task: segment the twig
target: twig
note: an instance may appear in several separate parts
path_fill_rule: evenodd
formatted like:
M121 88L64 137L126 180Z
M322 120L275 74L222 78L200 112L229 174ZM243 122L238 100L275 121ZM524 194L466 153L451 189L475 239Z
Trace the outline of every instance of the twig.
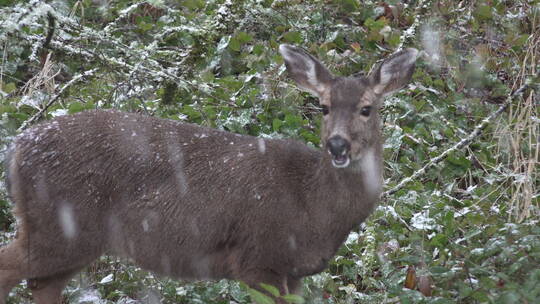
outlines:
M33 116L29 119L23 122L21 126L18 129L18 131L22 131L28 126L36 121L41 118L47 109L54 104L69 87L74 84L78 82L91 75L99 69L95 68L84 72L74 77L68 82L45 104L41 110L40 110Z
M383 192L382 197L384 198L395 193L401 189L407 184L425 173L429 169L443 160L451 153L469 145L481 132L489 123L506 110L511 103L514 97L520 95L529 85L525 84L508 96L506 100L497 110L493 112L474 128L470 135L458 142L438 156L433 158L425 165L420 169L416 171L410 176L405 178L395 186L389 190Z
M416 30L420 22L421 15L420 12L421 9L424 8L425 3L425 0L421 0L417 5L415 11L415 15L414 13L415 18L413 22L409 28L403 32L403 33L400 37L400 42L397 48L397 50L401 50L408 39L415 36Z

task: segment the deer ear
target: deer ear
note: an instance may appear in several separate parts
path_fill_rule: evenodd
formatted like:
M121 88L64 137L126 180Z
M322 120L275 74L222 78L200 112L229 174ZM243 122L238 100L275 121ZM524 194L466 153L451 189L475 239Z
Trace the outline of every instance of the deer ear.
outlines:
M415 67L415 63L418 56L419 50L412 48L408 48L393 55L386 59L374 70L370 76L371 81L373 85L373 89L375 93L385 96L393 93L403 87L410 82Z
M329 87L333 80L333 76L320 61L300 48L285 44L280 44L279 51L284 59L287 70L290 76L297 84L300 88L320 98Z

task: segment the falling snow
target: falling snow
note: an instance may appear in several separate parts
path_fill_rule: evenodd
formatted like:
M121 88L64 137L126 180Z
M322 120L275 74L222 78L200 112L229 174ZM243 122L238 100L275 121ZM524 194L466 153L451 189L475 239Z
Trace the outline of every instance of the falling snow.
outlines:
M61 203L59 209L59 222L65 237L71 239L75 237L77 233L77 226L74 213L73 206L68 203Z
M266 144L264 139L262 138L258 138L258 151L263 154L267 153L266 152Z

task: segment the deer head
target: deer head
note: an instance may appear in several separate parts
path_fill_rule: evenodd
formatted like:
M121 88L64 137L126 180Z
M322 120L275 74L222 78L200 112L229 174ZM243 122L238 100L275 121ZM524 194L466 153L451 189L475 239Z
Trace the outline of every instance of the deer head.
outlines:
M323 147L331 158L332 165L337 168L354 167L361 160L371 155L380 143L380 126L379 109L383 98L406 85L410 80L413 73L418 52L416 49L410 48L401 51L391 56L378 65L368 77L342 77L333 75L321 62L300 48L283 44L278 48L284 59L288 71L300 88L319 98L323 116L321 139Z

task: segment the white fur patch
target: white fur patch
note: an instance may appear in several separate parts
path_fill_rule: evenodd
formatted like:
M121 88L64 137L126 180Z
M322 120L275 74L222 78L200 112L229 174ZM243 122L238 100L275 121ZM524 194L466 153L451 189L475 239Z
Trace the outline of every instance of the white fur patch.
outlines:
M380 86L377 86L378 90L381 91L384 87L385 85L389 83L393 74L389 71L392 66L391 64L386 64L381 67L380 76ZM382 92L376 92L379 94Z
M308 69L307 70L306 74L308 81L312 86L317 87L319 83L318 79L317 79L315 63L309 58L303 58L306 65Z
M374 149L370 149L364 156L361 161L361 167L364 186L369 196L376 195L380 192L382 188L381 173L381 169L379 164L376 159Z

